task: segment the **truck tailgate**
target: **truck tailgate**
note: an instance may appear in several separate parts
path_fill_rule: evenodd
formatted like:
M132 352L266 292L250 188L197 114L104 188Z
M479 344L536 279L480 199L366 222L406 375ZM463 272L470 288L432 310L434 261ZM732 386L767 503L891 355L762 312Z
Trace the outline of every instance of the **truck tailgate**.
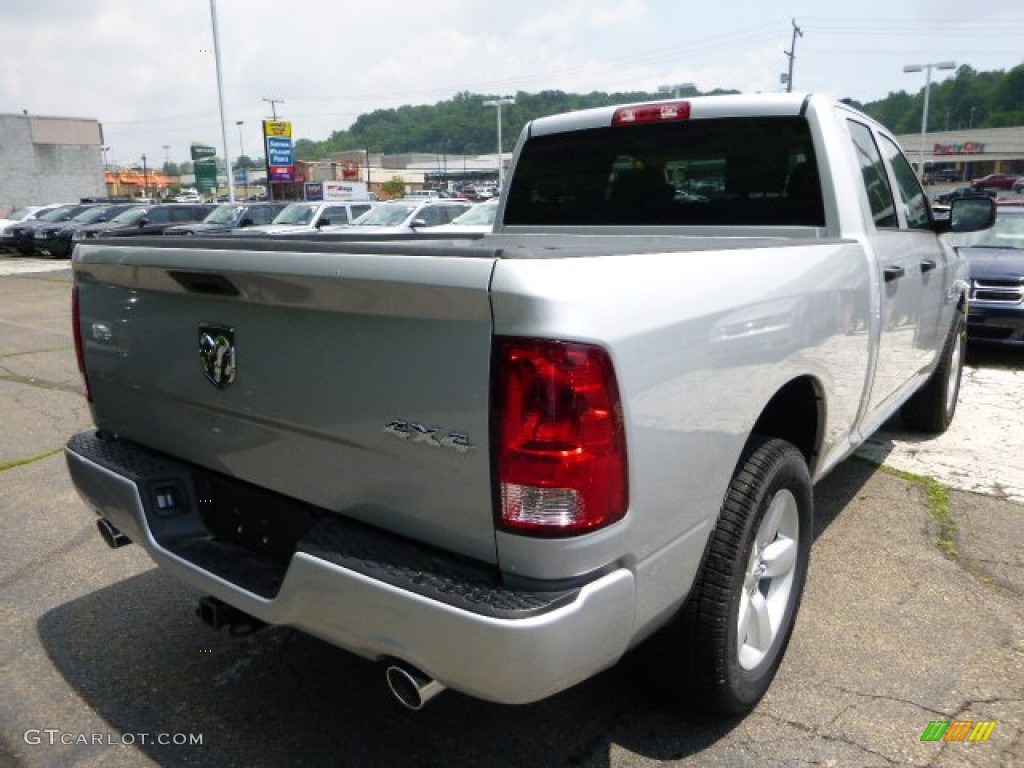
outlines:
M495 560L487 407L492 326L488 290L494 254L466 243L347 246L335 252L302 252L302 246L260 246L212 241L204 248L185 248L155 242L117 247L102 243L79 246L73 264L84 352L95 423L100 430L323 508L488 562Z

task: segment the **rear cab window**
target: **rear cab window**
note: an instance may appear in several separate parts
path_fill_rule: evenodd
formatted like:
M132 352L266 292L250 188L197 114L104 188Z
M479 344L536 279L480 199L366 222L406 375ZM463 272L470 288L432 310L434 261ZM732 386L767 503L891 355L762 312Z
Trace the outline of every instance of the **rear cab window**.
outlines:
M510 186L504 217L504 225L577 226L582 225L655 225L825 226L823 197L809 125L803 117L768 117L758 118L721 118L609 127L534 137L523 145Z

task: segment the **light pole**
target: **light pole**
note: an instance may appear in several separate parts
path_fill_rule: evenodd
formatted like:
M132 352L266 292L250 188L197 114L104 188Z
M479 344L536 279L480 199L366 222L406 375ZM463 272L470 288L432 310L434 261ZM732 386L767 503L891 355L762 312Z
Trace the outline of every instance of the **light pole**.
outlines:
M218 97L223 149L225 157L225 164L229 201L234 202L235 198L233 175L233 170L228 150L227 132L224 108L224 94L219 39L218 23L215 0L210 0L210 7L214 54L218 91Z
M145 154L142 154L141 158L143 167L143 197L148 199L148 179L147 158Z
M696 90L696 85L690 81L685 83L658 85L658 93L672 94L674 98L678 98L684 89L692 89Z
M235 122L239 132L239 165L241 165L241 159L244 155L242 127L245 122L240 120ZM248 169L240 169L242 173L243 194L243 198L247 197L247 183Z
M510 105L515 103L514 97L509 96L483 101L483 106L492 106L496 108L497 120L498 164L498 186L499 194L503 189L503 183L502 130L501 109L503 105Z
M924 157L928 119L930 88L932 69L947 70L955 69L956 63L951 61L933 63L905 65L902 70L906 73L926 72L926 82L925 86L920 143L919 149L918 174L919 179L923 181L924 175Z

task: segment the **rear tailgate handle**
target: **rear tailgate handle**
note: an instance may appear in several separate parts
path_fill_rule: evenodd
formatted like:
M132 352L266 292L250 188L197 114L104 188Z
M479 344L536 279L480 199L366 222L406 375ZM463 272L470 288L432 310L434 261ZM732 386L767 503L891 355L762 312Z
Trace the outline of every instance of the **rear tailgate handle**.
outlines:
M890 266L884 268L883 273L885 282L891 282L905 276L905 269L900 266Z
M921 262L921 272L924 273L928 272L936 268L937 264L934 260L926 259Z

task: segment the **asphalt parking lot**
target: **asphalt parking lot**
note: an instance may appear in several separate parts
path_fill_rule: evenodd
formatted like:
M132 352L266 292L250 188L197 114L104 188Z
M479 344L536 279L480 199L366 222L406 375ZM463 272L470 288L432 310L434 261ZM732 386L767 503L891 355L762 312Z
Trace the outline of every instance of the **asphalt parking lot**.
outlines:
M157 571L138 546L109 551L67 478L60 449L69 435L89 426L70 337L68 263L17 259L0 255L0 566L0 766L333 766L889 766L1024 766L1024 409L1020 408L1024 353L972 348L955 427L941 438L924 442L893 423L816 488L816 534L806 595L788 653L769 695L745 718L711 720L679 709L645 683L651 671L642 654L550 700L522 707L497 706L448 691L416 715L404 710L389 697L381 668L288 628L272 628L245 638L214 632L194 618L197 593ZM995 722L986 742L922 742L921 736L932 721Z

